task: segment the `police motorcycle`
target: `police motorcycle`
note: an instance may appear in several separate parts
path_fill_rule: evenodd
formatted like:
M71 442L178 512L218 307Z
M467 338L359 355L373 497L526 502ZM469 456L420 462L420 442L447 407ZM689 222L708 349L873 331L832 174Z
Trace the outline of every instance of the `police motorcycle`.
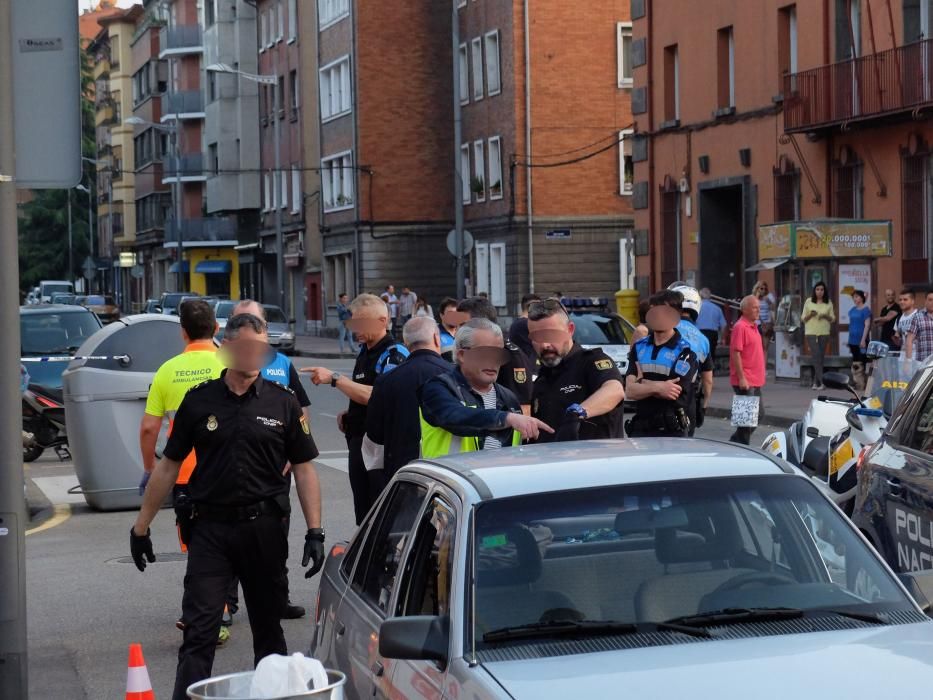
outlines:
M864 454L870 446L880 439L892 414L921 363L894 352L889 353L886 344L875 341L870 344L865 356L872 361L865 397L861 397L846 374L830 372L824 375L824 383L829 387L849 391L853 397L853 405L845 412L845 424L829 441L827 458L822 469L821 478L825 478L831 491L830 495L847 514L851 514L857 485L858 469Z

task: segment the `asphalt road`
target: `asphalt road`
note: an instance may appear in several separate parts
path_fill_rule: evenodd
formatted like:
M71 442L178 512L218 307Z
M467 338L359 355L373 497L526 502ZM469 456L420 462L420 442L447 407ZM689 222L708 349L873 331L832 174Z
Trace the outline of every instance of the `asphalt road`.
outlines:
M135 516L132 512L98 513L80 503L72 503L42 529L27 536L27 564L30 696L34 700L95 700L121 697L125 690L127 647L132 642L141 642L157 698L169 697L173 686L177 649L182 637L173 624L179 616L185 561L178 548L172 512L163 511L152 526L153 538L158 561L140 574L130 560L127 535ZM336 427L336 414L347 405L343 395L329 387L308 386L312 402L312 432L322 453L318 465L324 496L324 521L329 544L349 538L354 528L351 497L346 475L346 443ZM283 623L290 651L307 650L317 581L305 579L299 565L305 527L298 514L290 535L290 593L292 601L308 608L308 617ZM244 609L234 619L231 641L216 651L214 675L251 669L253 648ZM49 455L27 467L27 473L56 504L78 500L64 493L73 479L73 468ZM725 440L732 430L725 420L710 419L699 435ZM348 361L327 360L320 363L345 372L352 366ZM295 359L298 366L314 364L310 359ZM761 440L768 430L762 426L754 436ZM297 499L293 498L293 510L299 514Z

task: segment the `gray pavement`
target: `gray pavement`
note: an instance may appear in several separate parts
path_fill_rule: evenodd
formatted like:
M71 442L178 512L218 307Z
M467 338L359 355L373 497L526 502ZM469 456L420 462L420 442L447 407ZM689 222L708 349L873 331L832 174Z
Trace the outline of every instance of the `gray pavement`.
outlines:
M181 635L173 625L179 614L185 563L178 551L173 514L163 510L152 527L158 561L139 574L128 555L128 532L135 516L132 512L98 513L79 502L69 504L70 514L64 522L27 536L27 564L30 688L32 700L93 700L122 697L125 687L127 646L141 641L157 699L170 696ZM346 406L346 399L333 388L309 386L312 402L312 430L322 454L317 463L324 493L324 520L329 544L349 538L354 528L351 497L346 475L346 445L336 426L336 414ZM308 608L309 615L303 619L283 622L290 650L305 650L309 644L317 578L306 580L298 564L303 543L304 527L299 514L290 533L290 583L292 600ZM250 669L252 661L252 645L245 610L236 616L231 641L217 652L214 668L216 674ZM70 500L65 490L73 476L73 467L48 456L27 467L27 476L45 487L53 505ZM726 420L712 419L699 431L698 435L725 440L732 431ZM351 368L348 360L327 360L320 363L345 372ZM768 431L764 426L754 436L760 441ZM297 358L297 366L312 364L310 360Z

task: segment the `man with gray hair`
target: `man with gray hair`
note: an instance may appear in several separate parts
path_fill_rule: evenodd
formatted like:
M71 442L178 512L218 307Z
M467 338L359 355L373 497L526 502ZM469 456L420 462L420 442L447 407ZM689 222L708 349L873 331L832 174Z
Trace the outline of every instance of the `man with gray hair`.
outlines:
M501 367L509 361L509 353L505 348L502 330L496 323L484 318L473 318L459 328L455 342L456 369L430 379L421 389L421 455L427 458L444 456L450 454L519 445L523 439L536 440L542 432L553 433L552 428L536 418L522 415L520 402L513 392L496 382Z
M369 478L370 492L375 500L398 469L419 457L421 430L418 403L418 393L425 382L437 375L450 372L454 367L440 356L440 336L438 324L431 317L416 317L406 322L402 331L405 344L411 354L395 371L377 378L368 407L366 421L366 434L363 445L363 456Z

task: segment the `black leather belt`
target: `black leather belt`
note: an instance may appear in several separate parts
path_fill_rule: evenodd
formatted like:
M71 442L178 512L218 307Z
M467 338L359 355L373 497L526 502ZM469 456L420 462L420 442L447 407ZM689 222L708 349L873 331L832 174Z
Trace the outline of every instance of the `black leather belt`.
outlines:
M268 499L257 503L244 506L220 506L198 503L194 505L193 518L221 522L232 522L253 520L261 516L266 515L281 517L285 515L279 505L274 500Z

